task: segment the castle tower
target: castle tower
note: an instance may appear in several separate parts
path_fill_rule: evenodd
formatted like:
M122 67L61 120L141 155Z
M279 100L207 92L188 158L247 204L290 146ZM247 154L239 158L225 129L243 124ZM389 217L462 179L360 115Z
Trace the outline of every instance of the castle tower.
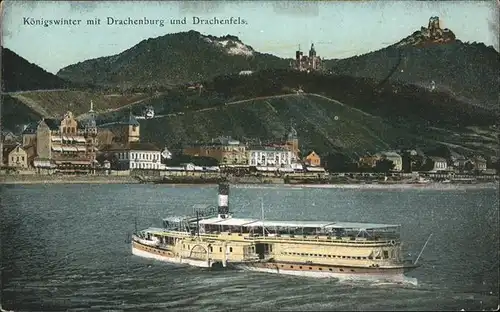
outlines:
M309 53L309 57L312 58L316 57L316 52L314 48L314 44L311 44L311 47Z
M224 182L219 184L218 199L218 214L219 218L223 218L224 219L229 217L229 201L228 203L229 195L229 184L226 182Z

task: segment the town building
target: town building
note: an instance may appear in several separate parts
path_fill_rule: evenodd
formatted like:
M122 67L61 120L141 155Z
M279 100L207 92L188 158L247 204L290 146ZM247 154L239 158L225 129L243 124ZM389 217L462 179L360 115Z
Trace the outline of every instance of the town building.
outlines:
M291 63L291 67L296 70L301 71L306 71L308 72L321 70L322 62L321 58L316 55L316 51L312 43L309 51L309 55L304 55L300 48L296 51L295 60Z
M39 121L35 122L32 122L27 125L26 126L22 132L22 145L25 146L31 145L36 147L37 130L39 122Z
M80 123L76 120L71 112L67 112L61 121L53 119L44 119L38 123L36 133L36 157L34 161L35 167L42 168L51 168L64 173L91 173L95 170L96 164L97 142L97 129L95 119L91 118L87 123ZM30 138L30 133L26 135Z
M13 168L27 169L33 167L33 160L35 156L35 151L34 146L22 146L22 144L11 144L7 145L4 145L4 149L3 153L6 166Z
M220 137L207 143L197 143L184 147L183 154L193 156L201 156L215 158L220 164L231 165L247 165L246 145L237 140L233 139L230 137Z
M292 164L293 156L291 151L285 148L281 147L271 147L259 146L257 147L251 147L246 151L249 166L260 166L283 167L288 167Z
M244 166L248 166L251 162L249 156L249 145L256 146L255 148L261 150L272 150L273 148L277 151L290 151L291 153L289 158L291 163L299 162L299 144L297 132L292 126L285 140L274 144L262 144L259 139L255 144L247 143L249 142L243 143L230 137L224 137L222 136L212 140L211 142L191 144L183 148L183 154L187 155L200 157L201 156L215 158L221 165Z
M359 168L374 168L379 160L380 160L380 155L366 155L359 158L358 165Z
M104 154L104 158L110 160L112 169L119 170L144 169L153 170L164 170L165 166L162 162L162 150L153 144L149 143L132 142L128 143L122 144L115 143L101 150L100 153Z
M10 144L15 143L18 141L18 137L13 133L10 131L6 131L4 130L1 135L1 140L2 140L4 144Z
M487 168L487 162L485 158L479 155L477 156L472 157L471 161L474 166L474 170L481 171L485 171Z
M123 144L136 142L140 142L140 125L136 118L130 113L128 116L119 121L102 124L98 126L98 141L100 142L100 146L109 145L115 143L119 143Z
M468 160L467 159L465 156L454 151L450 151L450 164L454 169L458 170L462 170L465 168L465 164L466 164Z
M433 167L431 171L432 172L446 171L448 167L447 166L447 162L445 158L439 157L430 156L429 158L433 163Z
M314 151L310 151L307 155L303 160L306 165L310 166L317 167L321 165L321 159L319 155Z

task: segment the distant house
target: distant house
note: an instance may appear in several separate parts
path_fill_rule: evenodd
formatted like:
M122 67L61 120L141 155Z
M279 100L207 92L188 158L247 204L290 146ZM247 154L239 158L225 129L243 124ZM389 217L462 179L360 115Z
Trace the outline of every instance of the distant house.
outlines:
M433 168L430 170L433 172L443 171L447 170L447 160L441 157L436 157L432 156L428 158L433 162Z
M23 146L31 145L35 145L36 146L37 135L37 131L39 122L32 122L25 127L22 133L22 142Z
M358 165L358 167L363 168L374 168L376 165L378 160L380 160L380 155L366 155L368 156L363 156L359 158Z
M23 147L22 144L18 144L14 145L8 145L4 147L3 154L5 160L5 164L9 167L18 168L22 168L26 169L32 167L32 163L35 156L35 151L34 146L27 146Z
M320 166L321 164L321 159L319 155L314 151L310 151L307 155L303 160L306 165L311 166Z
M3 131L2 134L2 139L1 137L2 142L7 143L17 143L18 138L16 137L18 136L14 135L11 131Z
M462 170L467 162L467 158L463 155L453 151L451 151L450 160L450 165L456 169Z
M398 153L389 151L390 152L383 152L379 153L382 159L386 159L392 161L392 162L394 165L393 171L402 171L402 158Z
M480 156L476 156L472 158L471 161L474 166L474 170L483 171L487 169L487 162L484 157Z
M241 71L240 70L239 75L249 75L253 74L253 71L249 70L243 70L245 71Z
M162 158L165 159L172 159L172 152L170 152L167 148L166 146L161 153Z

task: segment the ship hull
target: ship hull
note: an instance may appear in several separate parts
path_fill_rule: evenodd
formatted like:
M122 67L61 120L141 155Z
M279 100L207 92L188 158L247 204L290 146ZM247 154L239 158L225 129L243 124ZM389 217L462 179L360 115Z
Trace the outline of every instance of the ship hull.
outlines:
M184 258L177 256L171 251L143 244L133 241L132 244L132 254L141 257L181 265L186 265L205 268L226 267L246 271L289 275L320 278L345 278L380 279L403 280L405 273L417 267L413 265L386 267L365 267L343 266L280 262L249 262L241 263L227 262L225 266L219 261L211 261L188 258Z
M415 268L417 266L407 266L384 268L337 266L315 265L294 263L296 264L283 263L257 262L259 263L248 263L235 265L236 268L246 271L250 271L268 273L289 275L319 278L337 278L370 279L377 280L384 279L399 280L403 281L407 272Z
M133 255L145 258L152 259L169 263L186 265L207 268L212 267L213 263L206 260L201 260L189 258L183 258L175 255L172 251L166 250L159 248L141 244L137 242L132 242L132 253Z

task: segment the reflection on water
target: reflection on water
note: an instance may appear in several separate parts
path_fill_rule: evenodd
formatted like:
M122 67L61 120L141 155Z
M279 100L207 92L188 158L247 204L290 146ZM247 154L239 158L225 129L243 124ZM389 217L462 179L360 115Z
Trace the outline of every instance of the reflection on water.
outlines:
M464 189L452 190L412 189L387 190L373 189L312 188L290 189L283 187L260 188L232 187L230 198L230 208L241 216L260 219L260 197L264 199L266 219L358 221L402 224L401 235L409 252L417 255L430 233L434 234L419 261L422 266L409 273L402 282L375 281L369 282L350 279L319 279L240 271L216 271L172 265L131 255L130 245L124 240L134 229L135 218L139 227L160 226L162 217L190 212L194 204L207 203L216 204L217 188L211 186L120 185L18 185L0 186L2 222L1 226L2 248L2 307L19 311L102 311L144 311L297 310L456 310L471 310L496 308L498 304L499 261L498 210L497 189Z

